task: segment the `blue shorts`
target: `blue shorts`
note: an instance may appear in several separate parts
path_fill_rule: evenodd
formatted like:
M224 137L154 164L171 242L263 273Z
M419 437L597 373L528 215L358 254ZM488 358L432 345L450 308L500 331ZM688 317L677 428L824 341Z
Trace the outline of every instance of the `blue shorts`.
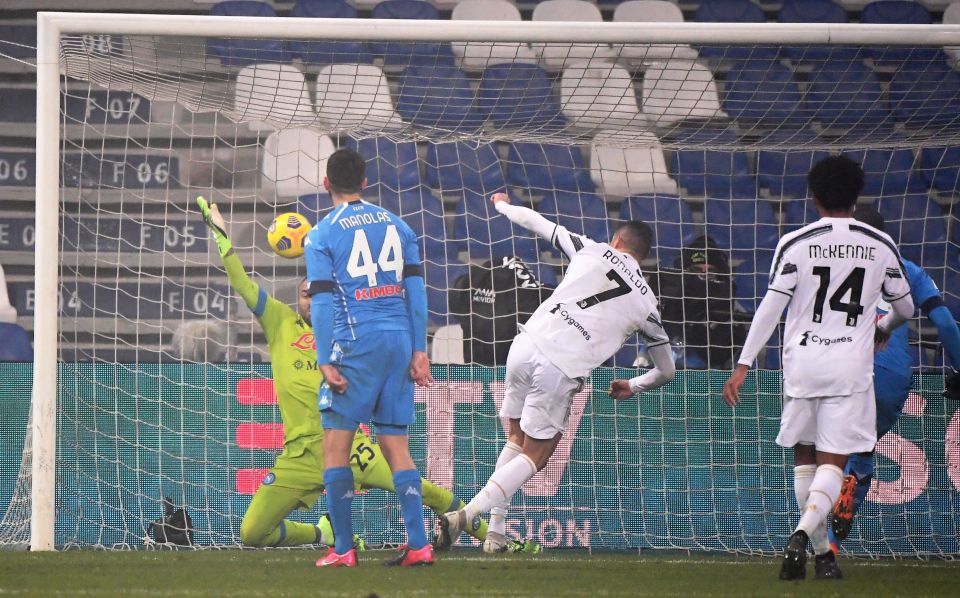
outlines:
M894 426L901 415L912 385L912 375L892 371L882 367L876 367L874 381L876 401L877 435L878 440Z
M359 423L374 423L386 433L414 423L414 384L408 373L413 349L410 331L379 331L352 341L337 341L333 363L348 381L347 390L342 394L333 393L325 382L321 385L318 402L324 428L345 429L355 429Z

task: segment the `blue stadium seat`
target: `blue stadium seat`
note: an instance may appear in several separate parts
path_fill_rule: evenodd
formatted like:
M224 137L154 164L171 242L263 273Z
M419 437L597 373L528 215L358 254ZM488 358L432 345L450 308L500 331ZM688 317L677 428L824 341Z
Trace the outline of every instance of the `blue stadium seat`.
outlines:
M473 105L474 93L464 73L454 66L441 66L432 67L426 66L412 66L406 70L400 80L397 101L397 111L406 122L425 127L435 127L451 131L468 132L475 131L481 127L484 120L475 110Z
M25 329L16 323L0 323L0 336L3 340L0 344L0 362L33 362L33 352L29 336Z
M559 101L553 92L551 80L541 68L533 64L519 63L509 63L488 67L482 73L477 94L477 108L482 117L489 119L493 126L535 131L541 133L560 130L565 124L565 120L561 112Z
M366 50L362 42L356 41L313 41L293 40L287 43L289 58L299 58L308 64L368 64L372 62L372 57ZM357 11L343 0L298 0L290 13L290 17L309 18L357 18Z
M897 244L903 257L926 267L938 268L957 263L957 249L948 243L947 220L941 209L924 194L915 194L897 197L884 197L877 201L875 207L886 219L886 231Z
M14 25L0 24L0 54L17 59L28 59L36 57L37 37L37 27L34 25Z
M280 40L268 40L244 38L207 38L207 53L212 56L218 58L224 66L244 66L252 63L273 62L280 62L285 60L283 44ZM245 0L228 0L214 5L211 9L210 14L216 16L242 16L275 17L276 13L272 7L264 2Z
M960 320L960 271L953 270L948 271L943 285L943 296L944 302L950 310L956 320Z
M881 123L887 116L880 83L875 73L860 61L829 61L810 73L809 85L805 99L806 107L813 120L820 123L826 128L835 127L846 128L855 125L859 127L874 126Z
M743 151L722 149L677 149L671 155L671 172L678 183L692 195L720 198L749 197L757 198L756 180L750 172L747 154ZM733 144L737 141L731 134L704 134L696 133L676 138L678 143Z
M454 239L449 243L453 252L467 251L471 261L483 261L507 255L515 255L531 263L537 261L538 254L536 242L531 233L520 227L514 227L510 221L495 210L487 197L470 191L465 191L462 200L456 206L454 216Z
M782 23L848 23L849 19L845 9L831 0L793 0L784 2L778 16L778 21ZM784 46L781 51L790 59L800 62L806 61L819 62L830 60L851 60L859 57L859 50L853 47L831 46Z
M785 232L791 232L806 225L818 221L820 217L813 203L812 199L798 199L793 201L787 202L783 210L783 221Z
M447 258L445 246L447 237L445 230L443 204L426 187L420 186L415 188L397 193L384 192L379 195L379 204L402 218L417 235L421 242L421 257L425 260L445 262ZM452 259L456 256L448 256Z
M727 74L725 85L725 92L722 97L723 108L732 119L745 123L765 123L780 126L802 126L807 120L801 101L802 97L792 71L781 63L772 61L755 61L733 64Z
M921 150L921 170L933 189L941 193L952 195L956 195L960 186L960 147L955 146L951 147L929 147Z
M913 24L928 25L932 23L931 16L928 10L920 2L897 0L884 0L868 3L860 13L860 22L867 24ZM939 54L939 48L927 48L892 46L873 46L866 49L867 55L879 63L897 63L905 61L926 61Z
M495 145L489 142L482 142L478 144L474 142L458 141L456 142L430 142L427 149L426 166L426 180L429 185L444 192L465 190L486 195L499 191L504 191L506 186Z
M881 149L866 149L846 151L842 154L861 164L865 175L865 184L861 195L869 197L901 195L907 193L925 192L927 188L926 180L912 169L915 159L912 149L906 148L897 150Z
M597 242L607 242L612 237L605 202L600 196L593 193L578 193L566 191L547 192L537 205L535 209L549 220L554 221L575 233L582 234ZM538 239L541 251L552 251L559 256L559 252L550 244L549 240Z
M779 240L779 225L770 203L756 199L723 199L707 198L704 215L707 236L713 239L721 249L730 249L733 259L746 259L758 261L758 256L773 252Z
M449 43L415 42L370 42L371 53L383 57L385 66L406 67L410 65L418 65L431 66L440 64L453 65L455 59ZM371 18L378 19L403 19L436 20L440 18L438 10L431 3L421 0L391 0L381 2L372 9Z
M759 260L743 260L733 269L734 295L739 306L746 311L753 313L766 293L769 280L769 272L772 261L772 256L769 252L761 255Z
M35 186L36 168L36 160L34 151L0 151L0 162L5 163L5 171L0 178L0 187L14 186L19 187L31 187ZM63 172L64 170L62 185L69 186L67 164L63 164Z
M512 186L525 188L529 190L555 190L592 192L596 188L585 165L580 149L574 145L544 144L532 142L515 142L508 145L507 172L507 182Z
M768 189L773 196L803 198L807 196L807 175L812 165L831 154L824 150L816 150L798 149L818 139L816 134L803 129L776 131L765 137L762 144L763 148L757 152L757 178L759 187Z
M297 212L305 216L313 226L320 221L333 206L332 199L328 193L311 193L298 196L297 203Z
M448 290L456 283L457 278L468 271L468 267L462 264L455 263L455 256L451 256L450 264L444 261L428 261L424 263L424 273L427 295L428 316L431 321L439 325L444 325L448 323L449 308L448 303Z
M416 143L409 141L394 141L386 137L378 137L359 140L349 136L345 140L345 146L358 152L366 159L366 175L368 186L381 185L395 191L405 190L419 186L421 181Z
M15 123L31 123L36 121L36 88L0 88L0 122Z
M622 221L634 219L647 223L654 230L654 251L650 254L655 256L662 265L668 266L673 264L683 246L690 244L700 235L689 206L677 196L658 196L635 196L626 198L621 204L619 216Z
M899 69L892 76L888 90L890 109L896 121L910 127L950 127L954 129L960 127L960 75L945 65L945 61L935 61L922 68Z
M694 22L762 23L767 21L761 8L749 0L704 0L695 13ZM701 56L711 58L726 60L751 60L764 58L776 58L778 51L774 46L703 46L699 48Z

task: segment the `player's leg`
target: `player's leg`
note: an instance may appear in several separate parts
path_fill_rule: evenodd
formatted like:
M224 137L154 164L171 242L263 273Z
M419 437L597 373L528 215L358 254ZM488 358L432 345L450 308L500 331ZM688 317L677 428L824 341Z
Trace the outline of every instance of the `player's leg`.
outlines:
M794 449L795 492L802 517L806 512L811 488L816 472L816 451L814 445L816 438L816 399L799 399L786 396L783 402L780 430L776 442L781 446ZM816 527L806 530L798 526L791 536L785 549L779 579L788 580L806 578L806 552L809 535Z
M336 566L344 560L348 566L355 565L355 554L353 546L352 513L352 500L355 492L353 474L349 462L350 449L358 422L328 410L322 412L324 431L324 447L325 469L323 475L324 482L327 492L328 511L335 535L335 541L332 553L317 561L317 566Z
M243 545L257 547L294 546L321 542L323 538L318 527L312 524L283 520L289 513L302 506L306 495L310 494L315 498L316 494L301 490L282 487L270 484L261 484L244 515L240 529L240 540Z

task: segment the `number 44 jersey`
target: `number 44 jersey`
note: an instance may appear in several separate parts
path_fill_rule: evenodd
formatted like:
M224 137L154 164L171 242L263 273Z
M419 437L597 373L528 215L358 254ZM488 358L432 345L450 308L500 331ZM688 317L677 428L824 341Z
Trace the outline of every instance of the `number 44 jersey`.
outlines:
M776 250L771 270L768 292L781 293L789 297L783 346L784 391L787 396L798 398L844 396L866 390L872 384L877 305L881 298L893 302L910 293L910 287L896 246L886 234L851 218L823 218L781 238Z
M521 329L550 361L570 378L585 377L596 367L611 357L631 335L638 331L648 347L669 343L657 309L657 299L642 275L639 265L633 257L614 249L606 243L596 243L585 237L570 233L564 227L557 225L551 241L571 259L562 281L548 299L543 302Z

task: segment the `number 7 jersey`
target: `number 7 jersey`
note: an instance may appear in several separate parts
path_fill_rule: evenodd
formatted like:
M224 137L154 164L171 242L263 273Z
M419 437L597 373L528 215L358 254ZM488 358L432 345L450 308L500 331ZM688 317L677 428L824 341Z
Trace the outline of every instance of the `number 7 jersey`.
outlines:
M569 233L564 227L557 225L551 241L571 259L562 282L521 328L548 359L569 378L586 377L595 368L611 357L631 335L638 331L648 347L669 343L657 310L657 299L645 280L635 259L629 255L616 250L606 243L596 243L585 237Z
M783 343L783 370L785 395L796 398L843 396L866 390L872 384L877 305L880 300L894 301L910 294L910 287L896 246L886 234L851 218L823 218L781 238L776 250L770 276L769 292L785 294L789 297Z

